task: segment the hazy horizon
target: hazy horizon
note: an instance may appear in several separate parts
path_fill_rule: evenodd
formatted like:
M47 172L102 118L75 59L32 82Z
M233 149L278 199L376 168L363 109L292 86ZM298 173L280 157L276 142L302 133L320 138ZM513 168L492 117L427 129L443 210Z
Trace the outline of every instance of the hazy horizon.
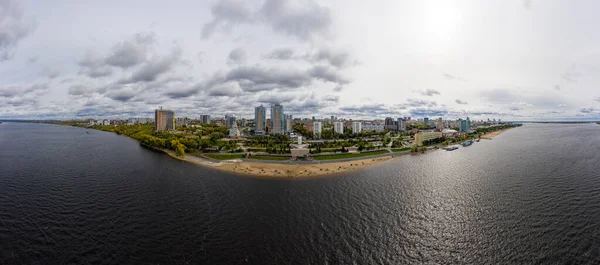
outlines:
M600 21L595 12L600 6L598 1L545 1L527 0L497 1L383 1L351 2L336 0L257 0L173 1L167 4L157 1L103 1L99 2L57 1L52 2L0 0L0 120L151 117L154 109L160 106L175 110L176 116L197 118L203 113L215 117L228 114L252 118L255 105L281 103L286 113L299 117L324 117L335 116L351 119L381 119L387 117L432 117L484 119L491 118L513 121L600 121L600 91L596 87L600 78L600 40L593 27Z

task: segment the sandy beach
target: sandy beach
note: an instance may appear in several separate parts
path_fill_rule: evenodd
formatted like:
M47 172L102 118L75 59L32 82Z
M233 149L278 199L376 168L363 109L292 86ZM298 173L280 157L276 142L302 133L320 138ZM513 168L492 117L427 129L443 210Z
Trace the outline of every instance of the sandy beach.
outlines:
M506 129L492 132L481 136L481 139L486 139L491 140L492 138L497 136L513 128L510 128Z
M186 155L185 158L177 157L173 151L169 150L161 150L164 152L177 159L195 164L228 172L245 175L258 177L281 178L293 178L310 177L330 175L361 169L390 160L398 156L389 156L363 159L344 162L327 162L316 164L287 164L252 162L245 162L241 160L214 162L191 155Z

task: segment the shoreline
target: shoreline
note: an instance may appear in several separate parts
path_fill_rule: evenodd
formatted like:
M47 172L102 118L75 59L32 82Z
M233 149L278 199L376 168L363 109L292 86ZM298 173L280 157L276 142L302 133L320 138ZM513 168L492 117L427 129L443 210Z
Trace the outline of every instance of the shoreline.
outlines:
M176 156L174 151L152 147L139 143L144 147L155 151L164 153L173 158L181 161L234 174L252 177L275 179L316 177L333 176L338 174L362 169L391 160L399 156L410 154L399 154L391 153L385 156L366 158L358 160L346 161L338 161L314 163L293 163L287 164L263 162L251 162L240 160L226 160L218 162L214 162L192 155L187 155L183 158Z
M492 132L486 134L481 136L480 138L483 139L491 140L495 137L513 128L509 128L505 129Z
M374 165L386 162L405 155L419 155L421 152L414 153L410 152L391 152L384 154L369 156L358 159L343 159L328 161L321 161L309 163L287 163L263 161L248 161L240 159L216 161L195 155L187 154L182 158L177 156L175 152L169 149L158 148L144 144L137 140L126 135L121 135L137 142L143 147L152 151L166 154L171 157L178 160L209 168L234 174L258 178L280 179L291 178L309 178L329 176L334 176L342 173L364 169ZM491 139L512 128L492 132L480 137L483 139Z

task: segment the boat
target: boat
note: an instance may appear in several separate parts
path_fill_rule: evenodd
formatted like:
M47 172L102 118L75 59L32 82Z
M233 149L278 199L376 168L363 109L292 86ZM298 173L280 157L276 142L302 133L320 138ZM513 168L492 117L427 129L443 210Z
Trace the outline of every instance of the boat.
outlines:
M472 145L474 141L473 140L470 140L466 141L460 144L464 146L462 147L466 147Z
M458 146L452 146L444 148L446 151L452 151L458 149Z

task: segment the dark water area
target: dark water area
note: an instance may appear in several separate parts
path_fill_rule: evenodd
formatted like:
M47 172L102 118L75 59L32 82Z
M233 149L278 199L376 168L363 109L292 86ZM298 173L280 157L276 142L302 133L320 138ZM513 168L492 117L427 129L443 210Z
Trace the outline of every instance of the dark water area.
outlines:
M564 125L548 124L529 124L509 131L495 138L453 151L434 151L422 155L404 156L367 169L336 177L302 180L269 180L237 176L185 163L141 147L136 141L110 133L63 126L6 122L0 126L0 264L600 264L600 126L593 124Z

